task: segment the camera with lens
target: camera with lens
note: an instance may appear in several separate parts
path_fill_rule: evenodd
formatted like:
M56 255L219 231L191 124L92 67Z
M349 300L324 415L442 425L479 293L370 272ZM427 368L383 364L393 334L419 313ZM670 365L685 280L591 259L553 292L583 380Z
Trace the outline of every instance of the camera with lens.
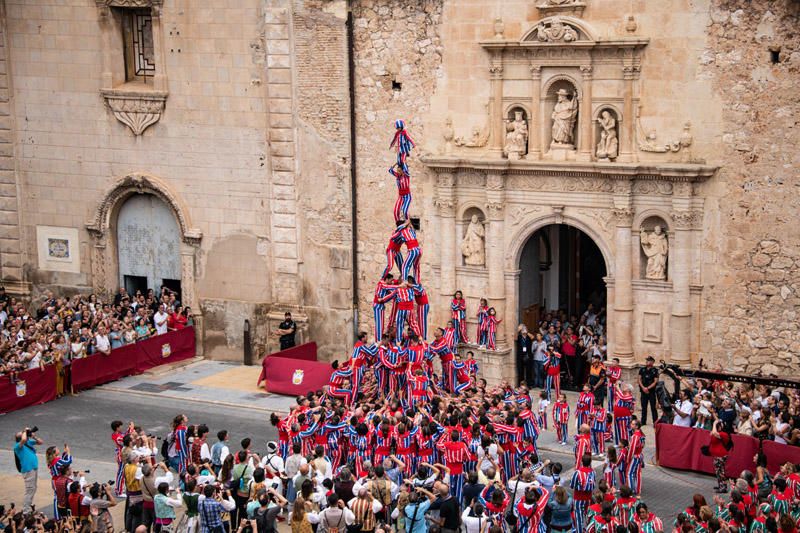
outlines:
M36 426L35 426L28 428L26 431L28 435L29 436L37 432L38 432L39 428Z

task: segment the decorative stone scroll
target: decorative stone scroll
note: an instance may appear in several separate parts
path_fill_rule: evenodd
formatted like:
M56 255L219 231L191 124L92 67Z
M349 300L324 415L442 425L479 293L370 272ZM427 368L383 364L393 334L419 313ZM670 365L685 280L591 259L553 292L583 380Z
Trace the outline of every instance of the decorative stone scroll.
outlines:
M699 225L702 220L702 212L698 211L672 211L671 216L676 229L689 230L694 229L699 226Z
M150 126L159 121L164 109L168 93L160 91L151 91L143 92L112 89L101 91L109 108L117 119L132 130L135 136L139 136Z

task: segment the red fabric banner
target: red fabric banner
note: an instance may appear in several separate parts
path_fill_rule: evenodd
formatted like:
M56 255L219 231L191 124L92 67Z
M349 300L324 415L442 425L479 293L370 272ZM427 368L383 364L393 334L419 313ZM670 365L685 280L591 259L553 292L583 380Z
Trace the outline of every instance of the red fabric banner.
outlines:
M188 327L181 330L153 337L140 342L113 349L109 355L94 355L84 358L74 360L72 364L72 378L73 388L77 391L87 389L97 385L113 381L131 375L141 373L160 365L180 361L195 356L195 333L193 327Z
M795 464L800 464L800 447L783 444L772 441L764 441L762 449L768 460L768 470L772 473L777 473L782 465L788 462Z
M328 363L285 357L283 351L275 354L266 356L262 364L262 376L266 376L266 389L273 393L297 396L306 394L311 391L316 391L328 384L333 369Z
M258 380L258 384L266 379L266 362L269 357L278 356L293 359L311 361L317 361L317 346L315 342L309 342L304 344L270 354L262 360L262 368Z
M189 327L148 339L135 345L139 350L136 359L136 373L142 373L157 366L181 361L195 356L195 332L193 327Z
M710 443L710 432L706 430L682 427L668 424L656 424L656 460L659 465L668 468L701 472L710 474L714 473L712 457L702 455L700 448ZM751 437L740 435L733 435L734 446L729 456L726 466L726 473L729 477L736 478L745 469L752 470L754 466L753 458L759 449L759 441Z
M0 415L30 406L47 402L56 398L56 365L46 365L44 370L38 369L30 370L17 374L17 380L12 382L9 376L0 376Z

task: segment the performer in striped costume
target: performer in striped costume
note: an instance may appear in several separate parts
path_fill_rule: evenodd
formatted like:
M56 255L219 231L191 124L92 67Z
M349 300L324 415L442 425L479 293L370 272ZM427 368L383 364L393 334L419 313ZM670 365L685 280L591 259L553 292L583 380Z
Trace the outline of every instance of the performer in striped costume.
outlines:
M451 316L454 326L455 333L454 342L456 345L469 342L468 339L466 329L466 303L460 290L456 291L451 302Z
M553 424L556 430L557 438L561 445L566 445L568 437L568 428L570 412L570 408L565 394L560 394L557 401L553 404Z
M587 524L585 523L586 513L590 504L592 492L595 488L595 474L591 467L591 457L588 453L580 457L580 465L574 472L570 482L570 486L573 490L573 499L574 503L573 516L574 531L577 533L583 533Z
M384 331L385 305L387 301L391 300L389 288L398 284L399 282L393 279L393 274L387 273L384 277L376 286L373 299L373 310L375 330L375 339L381 339Z
M617 519L621 525L627 527L633 517L638 500L632 493L630 487L624 484L620 488L619 495L616 499L615 504L615 510Z
M620 485L617 481L616 473L618 468L619 459L616 448L612 445L605 450L606 457L603 466L603 475L608 487L619 487Z
M491 307L488 311L487 322L487 326L488 330L487 335L487 348L490 350L496 350L497 327L503 321L497 318L495 308Z
M613 410L615 431L614 440L615 438L615 444L619 445L622 439L629 440L631 431L631 421L632 411L635 405L630 385L626 384L622 390L618 385L615 391L615 405Z
M502 467L505 473L505 479L510 479L516 476L518 472L519 460L519 456L522 446L525 432L523 419L517 417L516 424L510 425L494 423L493 426L498 436L502 435L506 436L503 446L504 452L501 457Z
M406 130L405 125L403 120L399 119L395 121L395 126L396 130L393 139L390 144L390 148L394 147L397 152L397 163L406 173L408 170L406 160L407 157L415 146L415 144Z
M578 398L575 411L576 424L576 428L578 428L582 425L589 423L589 416L592 410L594 403L594 395L590 392L590 388L588 384L585 384Z
M477 316L478 322L476 335L476 339L479 346L486 346L488 342L488 324L487 320L488 316L488 303L485 298L481 298L478 309Z
M547 411L550 404L547 391L540 391L540 399L538 405L538 424L541 429L546 431L548 429L547 418Z
M395 342L401 343L405 324L407 322L415 334L419 335L419 330L414 313L414 290L409 286L407 282L403 282L398 286L388 289L394 298L394 309L396 313L395 324Z
M396 178L396 183L398 191L398 196L393 210L394 220L404 220L408 219L408 212L411 202L410 176L403 169L399 164L396 164L389 169L389 173Z
M393 428L387 423L383 423L380 427L376 427L371 431L373 448L373 464L377 465L381 465L385 459L392 455L391 450L395 440L395 433Z
M590 427L586 424L582 424L578 429L578 433L575 438L575 445L574 449L575 459L575 468L579 468L584 455L591 455Z
M408 373L406 377L408 386L407 400L408 408L415 409L429 401L431 394L431 384L429 379L424 373L422 368L417 368L414 374Z
M560 376L561 354L554 350L552 346L548 346L547 351L547 358L544 363L544 367L546 372L545 385L545 389L547 393L547 399L552 401L551 391L555 388L555 398L561 398L560 387Z
M514 513L517 518L517 533L546 533L547 526L542 519L550 496L549 491L539 486L533 486L526 489L525 494L515 506Z
M419 335L423 341L427 340L429 305L428 295L424 288L413 276L409 276L407 280L414 292L414 301L416 305L416 320L419 330Z
M355 427L349 425L345 429L345 435L349 440L349 449L352 454L349 458L348 463L352 461L357 479L368 474L364 467L364 462L369 460L371 456L371 450L368 436L369 430L366 424L362 422Z
M459 504L461 504L463 492L464 476L464 471L463 469L465 461L476 460L476 458L469 450L466 444L461 439L460 431L453 430L449 434L445 433L440 439L437 444L437 448L442 452L444 463L450 471L450 482L451 492Z
M366 344L367 338L367 332L360 332L357 340L351 353L350 359L352 371L351 383L353 391L352 393L354 398L358 395L366 368L370 365L377 355L378 350L378 346L374 344L370 345Z
M132 428L132 422L125 433L121 433L120 430L123 425L123 421L116 420L111 423L112 434L111 439L115 446L115 459L118 465L115 483L115 492L118 497L125 492L125 486L123 473L124 463L122 456L123 440L124 436L130 432Z
M648 509L647 505L643 502L641 502L636 505L636 510L634 516L634 523L638 526L640 533L655 533L664 531L662 521L652 513Z
M605 502L601 505L601 509L600 513L595 514L587 528L587 533L615 533L617 524L618 526L619 524L613 513L614 509L613 502Z
M406 477L412 477L416 469L416 464L418 456L416 452L417 448L417 436L419 433L419 427L416 426L409 430L402 421L397 427L397 431L395 439L396 443L396 450L395 454L396 458L403 462L405 466L403 473Z
M607 428L607 424L606 417L607 413L605 408L600 404L595 404L592 409L590 416L592 453L596 455L601 455L605 453L605 439Z
M62 473L62 469L72 464L73 459L70 453L69 446L65 444L63 452L59 453L58 448L54 446L50 447L46 450L46 461L51 478L51 486L54 492L53 505L55 519L60 519L59 515L56 492L55 479Z
M615 406L616 386L621 377L621 369L618 358L613 358L611 364L606 367L607 407L608 411L612 412Z
M641 471L644 467L644 459L643 455L645 443L645 436L641 430L640 423L634 420L631 424L633 431L629 444L626 462L628 483L634 495L639 495L641 491Z

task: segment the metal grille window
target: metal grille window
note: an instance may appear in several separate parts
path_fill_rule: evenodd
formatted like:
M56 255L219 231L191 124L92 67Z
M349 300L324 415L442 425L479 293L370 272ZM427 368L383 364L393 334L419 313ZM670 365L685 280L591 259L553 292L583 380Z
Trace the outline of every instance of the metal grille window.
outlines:
M155 73L154 49L151 9L124 9L122 15L123 36L125 45L124 49L126 81L139 81L147 84L150 77L150 84Z

